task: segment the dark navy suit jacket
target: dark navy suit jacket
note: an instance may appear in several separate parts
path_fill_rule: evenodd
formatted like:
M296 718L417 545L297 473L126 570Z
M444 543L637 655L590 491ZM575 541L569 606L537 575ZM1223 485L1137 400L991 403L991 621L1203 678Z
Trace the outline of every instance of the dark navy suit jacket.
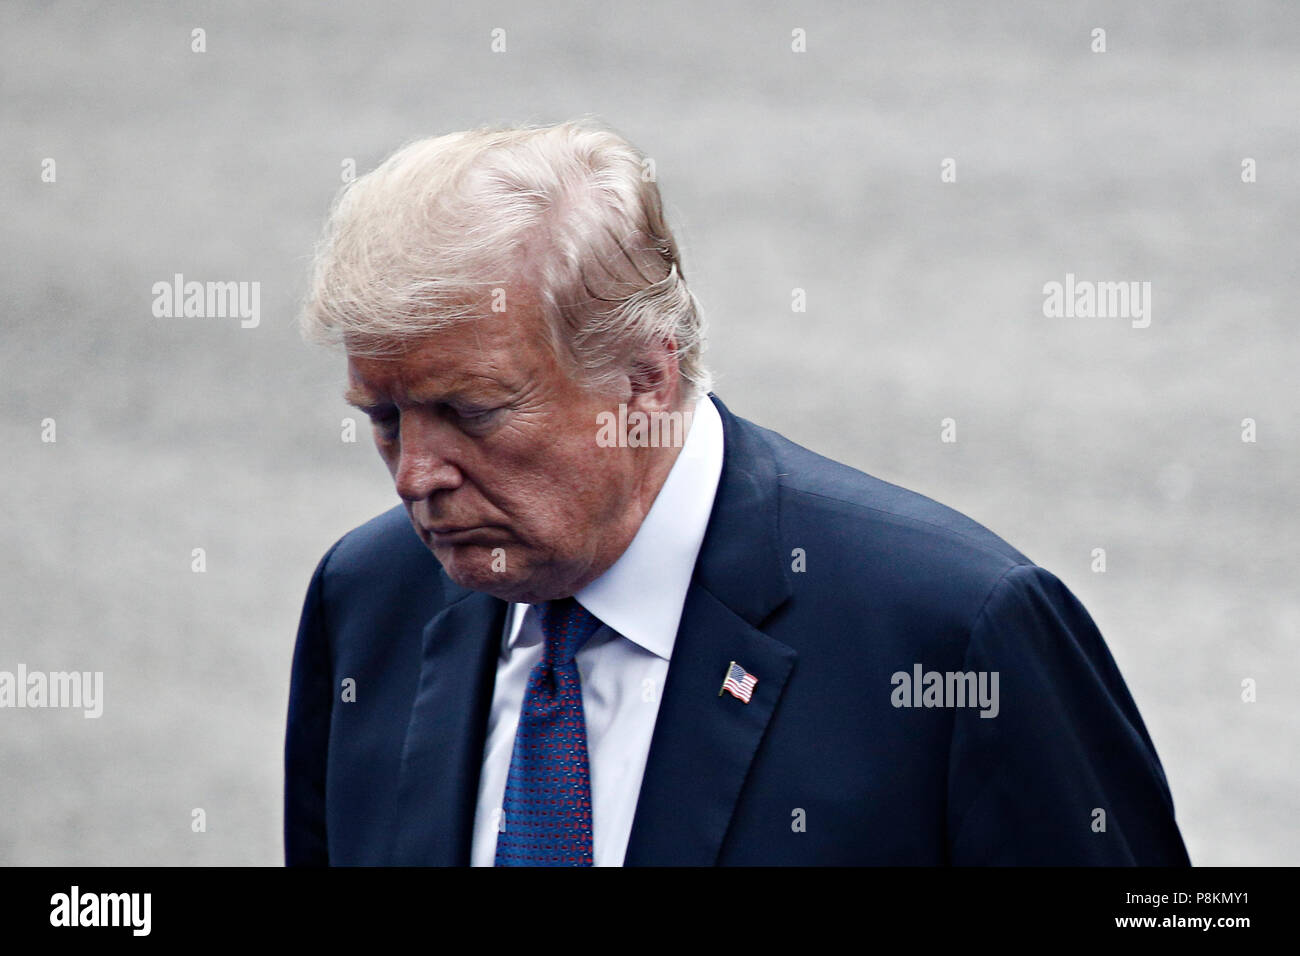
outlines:
M815 454L728 412L714 397L724 424L724 464L712 514L680 620L625 859L625 865L1189 864L1163 771L1133 699L1089 614L1060 581L980 525L938 503ZM345 535L320 561L307 593L293 662L286 742L285 849L288 864L466 865L506 602L452 584L398 507ZM891 676L919 665L927 672L999 672L998 716L981 718L979 707L901 707ZM733 659L759 679L749 703L718 691ZM355 701L342 701L346 678L355 680Z

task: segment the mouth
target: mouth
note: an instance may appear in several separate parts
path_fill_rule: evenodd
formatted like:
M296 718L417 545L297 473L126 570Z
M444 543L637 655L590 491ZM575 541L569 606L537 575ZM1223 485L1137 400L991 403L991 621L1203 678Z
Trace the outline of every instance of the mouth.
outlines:
M421 535L428 544L435 546L472 543L473 539L482 536L489 529L485 526L440 526L436 527L421 527Z

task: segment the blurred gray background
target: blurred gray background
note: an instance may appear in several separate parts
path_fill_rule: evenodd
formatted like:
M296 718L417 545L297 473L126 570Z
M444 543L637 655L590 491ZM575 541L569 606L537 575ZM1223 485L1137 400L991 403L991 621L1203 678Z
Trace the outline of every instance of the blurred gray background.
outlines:
M612 124L651 156L685 255L685 272L709 314L717 392L733 410L830 456L964 510L1060 576L1093 613L1136 698L1168 775L1183 835L1195 864L1300 864L1297 552L1296 225L1300 210L1300 8L1289 2L950 3L169 3L93 5L7 2L0 9L0 265L3 347L0 669L104 671L104 716L90 721L76 711L0 710L0 864L279 864L281 752L291 650L302 597L317 558L344 532L398 501L369 440L340 441L342 358L301 344L294 326L314 241L348 158L364 173L405 140L491 122L553 122L591 112ZM1042 286L1070 272L1083 279L1152 282L1152 321L1044 318ZM173 277L261 282L262 320L154 318L151 285ZM955 418L958 442L940 442L940 421ZM56 419L57 443L41 442L42 419ZM206 549L207 573L191 573L194 547ZM1257 420L1258 442L1240 441L1245 417ZM1093 27L1106 29L1107 52L1091 52ZM791 312L792 289L806 289L807 312ZM1257 681L1258 702L1241 701L1242 679ZM1090 570L1095 547L1107 550L1107 573ZM957 182L939 181L946 157L957 160ZM1256 160L1258 182L1242 183L1243 158ZM191 52L192 29L206 30L206 53ZM506 53L491 52L492 29L506 30ZM807 53L790 50L795 28L807 31ZM57 182L41 182L43 159L56 160ZM190 831L195 807L207 812L207 832Z

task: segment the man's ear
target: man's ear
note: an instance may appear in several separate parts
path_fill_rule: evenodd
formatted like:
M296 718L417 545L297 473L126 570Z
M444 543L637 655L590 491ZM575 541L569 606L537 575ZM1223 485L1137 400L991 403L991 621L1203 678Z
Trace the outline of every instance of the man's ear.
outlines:
M629 375L632 391L629 403L647 411L675 411L680 403L681 395L676 341L672 337L663 340L653 348L642 353L633 363Z

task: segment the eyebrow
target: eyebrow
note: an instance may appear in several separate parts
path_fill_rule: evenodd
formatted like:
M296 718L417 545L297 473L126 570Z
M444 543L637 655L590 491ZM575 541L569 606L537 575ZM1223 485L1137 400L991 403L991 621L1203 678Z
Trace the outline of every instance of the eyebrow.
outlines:
M350 405L363 410L376 408L382 403L371 395L366 389L351 384L343 393L343 399Z
M354 383L345 389L342 396L345 402L360 410L368 412L385 405L395 404L391 399L375 397L365 386ZM459 383L434 399L426 399L418 400L420 404L438 404L447 402L464 395L473 388L469 383ZM515 394L499 381L489 379L501 395ZM485 376L475 376L480 379Z

